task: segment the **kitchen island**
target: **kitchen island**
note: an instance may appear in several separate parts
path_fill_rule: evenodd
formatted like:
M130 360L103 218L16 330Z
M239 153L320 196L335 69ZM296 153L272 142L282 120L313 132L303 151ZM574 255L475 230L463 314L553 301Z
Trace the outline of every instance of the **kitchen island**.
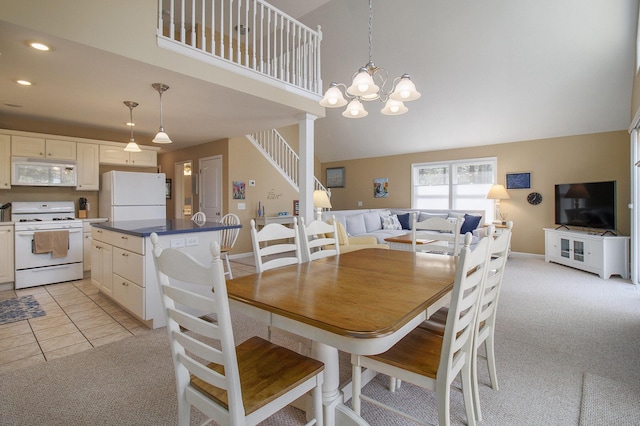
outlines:
M159 234L161 248L175 248L190 254L201 262L206 263L212 261L209 248L211 243L219 240L220 231L230 228L241 228L241 225L228 225L217 222L208 222L200 226L189 220L145 220L92 223L91 270L91 281L103 293L139 319L150 328L157 328L166 325L160 297L150 238L151 233ZM205 295L210 295L210 289L189 288Z

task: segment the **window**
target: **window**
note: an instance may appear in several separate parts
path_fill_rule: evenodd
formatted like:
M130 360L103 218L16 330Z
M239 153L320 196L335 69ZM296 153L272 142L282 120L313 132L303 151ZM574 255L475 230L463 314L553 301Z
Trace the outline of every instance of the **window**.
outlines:
M491 223L495 217L495 205L494 200L489 200L485 198L492 185L496 182L497 168L497 161L496 157L445 162L412 164L412 208L423 209L485 210L485 223Z

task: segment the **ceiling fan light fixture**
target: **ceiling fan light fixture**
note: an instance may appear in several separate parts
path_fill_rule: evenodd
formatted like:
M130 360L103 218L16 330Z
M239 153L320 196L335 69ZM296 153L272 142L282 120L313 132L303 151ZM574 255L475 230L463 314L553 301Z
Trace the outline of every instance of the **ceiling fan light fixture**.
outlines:
M172 141L164 130L163 123L162 95L165 91L169 89L168 85L161 83L153 83L152 86L159 93L160 97L160 125L159 132L155 136L152 141L152 142L160 144L168 144L172 143Z
M134 137L133 128L134 124L133 120L132 115L133 108L137 107L139 104L133 101L126 101L122 102L130 109L130 122L126 124L130 126L131 132L130 140L124 149L124 151L131 152L141 152L140 148L135 141Z

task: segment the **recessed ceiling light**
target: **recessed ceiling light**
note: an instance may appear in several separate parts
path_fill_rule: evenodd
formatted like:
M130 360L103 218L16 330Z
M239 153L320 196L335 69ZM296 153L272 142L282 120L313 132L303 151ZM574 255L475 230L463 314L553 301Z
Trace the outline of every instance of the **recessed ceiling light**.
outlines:
M37 50L44 51L49 51L50 49L50 47L42 43L36 42L32 42L28 44L33 48Z
M134 125L135 127L135 123L130 122L126 122L125 125L133 127Z
M17 80L16 82L21 85L25 86L29 86L33 84L29 81L25 80Z

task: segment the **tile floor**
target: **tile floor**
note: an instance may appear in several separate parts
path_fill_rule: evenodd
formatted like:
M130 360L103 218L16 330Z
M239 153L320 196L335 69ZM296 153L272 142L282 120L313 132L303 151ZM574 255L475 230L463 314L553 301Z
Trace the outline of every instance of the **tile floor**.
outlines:
M0 300L27 295L33 295L47 315L41 317L0 325L0 373L31 366L57 358L83 351L122 339L151 331L147 327L99 292L91 283L89 277L81 280L17 290L0 291ZM234 277L255 273L252 257L231 261Z
M149 331L147 327L99 292L91 283L89 279L75 281L17 290L0 291L0 300L31 294L40 304L46 315L41 317L0 325L0 373L34 365L53 359L79 352Z

